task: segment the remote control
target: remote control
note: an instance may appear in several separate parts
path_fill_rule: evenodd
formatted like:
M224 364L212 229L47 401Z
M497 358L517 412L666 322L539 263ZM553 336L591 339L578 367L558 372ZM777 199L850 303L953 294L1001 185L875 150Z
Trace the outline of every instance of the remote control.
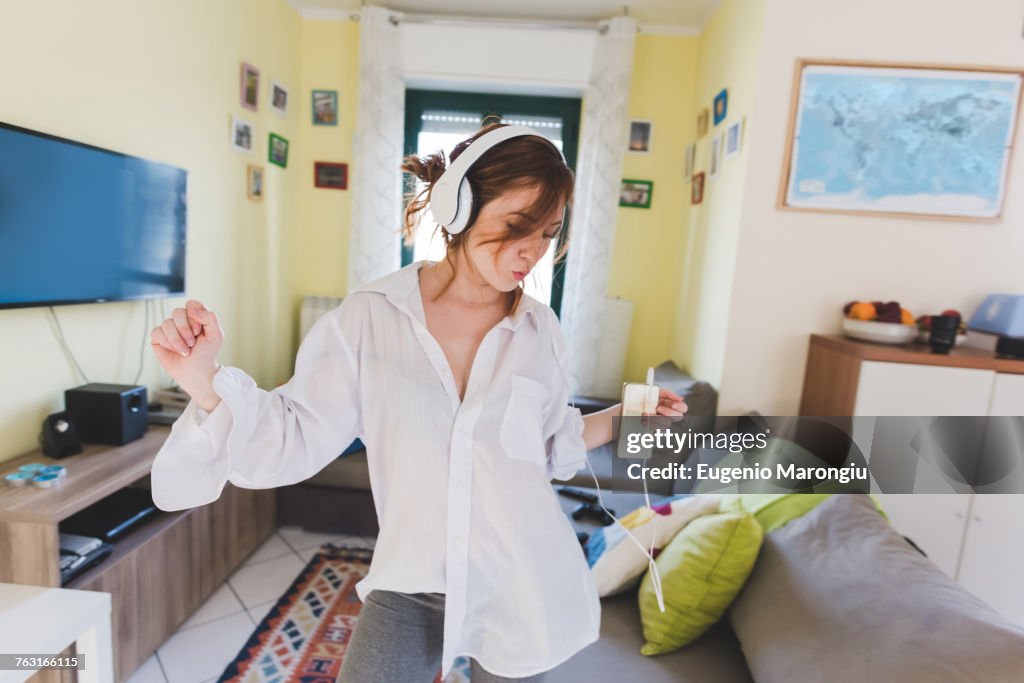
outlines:
M595 503L599 501L597 495L575 488L567 486L561 486L558 491L561 495L577 500L590 503Z

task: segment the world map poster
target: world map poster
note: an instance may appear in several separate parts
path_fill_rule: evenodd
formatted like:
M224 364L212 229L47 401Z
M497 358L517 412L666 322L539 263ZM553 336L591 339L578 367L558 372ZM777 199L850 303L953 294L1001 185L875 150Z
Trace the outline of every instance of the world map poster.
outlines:
M802 69L785 199L786 206L818 209L989 218L1000 216L1021 91L1021 74L937 69L807 65Z

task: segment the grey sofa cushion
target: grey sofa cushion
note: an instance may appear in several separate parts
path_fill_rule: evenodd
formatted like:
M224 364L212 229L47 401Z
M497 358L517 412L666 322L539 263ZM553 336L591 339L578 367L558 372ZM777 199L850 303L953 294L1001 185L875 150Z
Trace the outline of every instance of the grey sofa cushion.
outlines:
M957 584L907 543L876 510L868 495L845 494L833 496L806 515L767 535L752 576L729 612L729 620L741 644L753 677L760 683L812 680L832 683L881 681L944 683L954 681L1024 681L1024 629L1019 629Z

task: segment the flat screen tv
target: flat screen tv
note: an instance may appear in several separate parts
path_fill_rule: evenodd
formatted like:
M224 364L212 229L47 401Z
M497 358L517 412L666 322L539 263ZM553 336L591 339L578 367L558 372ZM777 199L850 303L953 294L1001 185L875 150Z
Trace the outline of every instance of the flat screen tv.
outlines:
M0 308L8 308L158 298L185 294L187 172L179 168L0 122Z

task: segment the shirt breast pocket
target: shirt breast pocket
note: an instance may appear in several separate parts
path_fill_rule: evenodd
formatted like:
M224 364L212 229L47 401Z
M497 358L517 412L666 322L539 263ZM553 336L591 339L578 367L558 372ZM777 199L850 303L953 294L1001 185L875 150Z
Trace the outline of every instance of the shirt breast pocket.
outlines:
M542 466L546 464L546 453L543 435L544 406L548 396L547 388L540 382L522 375L512 375L510 379L509 396L505 412L502 418L499 435L503 450L511 458L535 463Z

